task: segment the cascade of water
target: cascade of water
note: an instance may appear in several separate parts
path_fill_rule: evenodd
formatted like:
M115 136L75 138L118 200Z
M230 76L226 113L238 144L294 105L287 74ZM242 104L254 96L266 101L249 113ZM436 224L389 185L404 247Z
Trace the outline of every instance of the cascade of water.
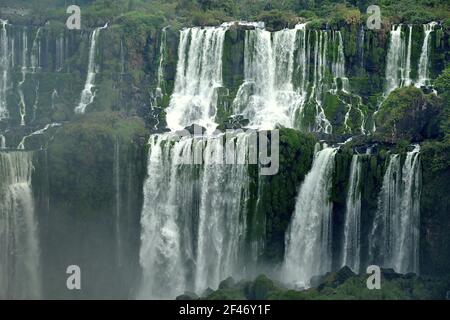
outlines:
M303 91L304 74L300 72L300 89L294 87L293 79L296 72L295 67L295 51L299 48L299 59L306 62L305 49L306 26L302 24L293 29L286 29L273 33L273 39L270 32L262 29L247 31L245 47L245 79L239 90L234 103L235 113L241 113L250 120L250 127L273 129L277 124L288 127L294 127L296 115L303 105L306 97L306 91ZM301 65L302 71L306 70L306 65Z
M423 26L424 30L424 38L420 57L418 69L418 77L417 81L415 85L420 88L421 86L425 86L429 84L429 72L428 68L429 60L429 50L430 36L434 29L437 24L436 22L431 22Z
M217 108L217 89L222 87L222 61L224 38L228 27L211 27L201 28L195 27L180 31L180 38L178 52L178 60L174 91L171 97L166 117L168 127L172 130L179 130L191 124L195 123L204 127L212 132L217 126L215 119Z
M28 138L32 136L44 134L48 129L61 126L61 124L57 123L50 123L52 124L48 124L43 128L41 129L31 133L31 134L24 136L17 147L17 149L21 150L25 150L25 143Z
M26 105L25 98L23 90L23 86L26 80L26 76L28 71L27 61L28 57L28 39L27 30L25 27L22 34L22 62L21 68L22 78L18 85L18 91L20 100L19 105L19 109L21 120L21 125L23 126L25 125L26 109Z
M96 47L100 31L107 28L108 24L105 25L105 26L97 28L92 32L91 37L91 41L89 53L88 71L86 80L84 88L81 94L80 101L78 105L75 109L75 113L84 114L86 107L92 103L95 97L95 92L92 91L95 87L95 78L98 71L95 62L96 51Z
M390 34L390 38L389 47L386 60L386 84L384 92L384 96L388 96L392 91L401 86L401 81L404 68L404 62L405 42L403 37L402 39L402 24L397 26L392 26Z
M64 66L65 60L65 39L64 32L62 32L58 37L56 40L56 71L58 72L62 70Z
M115 197L115 229L116 235L115 233L116 243L116 253L117 265L121 267L122 259L121 255L122 251L121 230L121 203L122 203L121 199L120 170L120 147L119 138L117 137L115 142L114 149L114 168L113 173L114 177Z
M41 32L41 28L40 26L37 30L33 43L31 51L30 62L30 66L31 72L35 73L40 67L40 56L41 48L40 50L41 44L40 34Z
M382 189L379 198L378 208L372 229L370 243L370 258L375 262L386 267L392 267L396 272L403 273L412 272L419 273L419 235L420 213L421 173L419 154L420 150L420 146L415 146L414 150L407 153L406 159L402 168L400 155L392 155L389 164L383 180Z
M8 22L4 20L0 20L2 27L0 33L0 95L0 120L8 118L9 114L7 107L7 100L6 96L8 87L9 79L10 64L9 41L8 37L7 26Z
M346 203L346 210L344 227L343 248L342 262L340 266L349 266L354 272L359 273L360 265L360 259L361 247L360 243L361 229L361 193L360 189L361 177L361 167L360 156L355 154L352 158L351 168L350 171L349 186Z
M408 42L406 54L406 58L404 75L402 79L402 86L410 86L412 82L410 74L411 72L411 56L412 38L413 26L409 24Z
M143 271L143 280L139 295L143 298L172 298L187 290L201 292L209 286L214 288L223 279L229 276L240 277L239 261L242 254L241 250L245 234L245 209L243 205L248 199L248 174L246 165L238 165L228 166L221 164L225 156L222 137L194 138L185 137L178 141L170 134L151 136L148 166L148 177L144 186L144 203L141 220L142 227L140 261ZM225 143L236 147L236 156L242 157L248 147L249 137L243 132ZM192 165L195 155L201 154L204 149L204 166Z
M51 106L52 110L54 110L56 106L55 105L55 101L58 96L58 93L56 89L54 89L51 95Z
M32 153L24 152L0 152L0 220L2 220L0 227L0 299L38 299L41 295L41 286L39 272L39 245L36 218L34 212L33 195L31 187L31 176L33 168L32 161Z
M331 218L332 204L329 199L331 190L334 165L334 160L337 149L328 147L316 153L313 163L311 171L307 174L299 192L294 213L288 230L286 234L286 248L284 266L284 277L287 283L294 283L299 287L309 286L311 277L324 274L331 271L331 263L332 259L331 250Z
M342 91L348 93L349 91L349 80L345 74L345 62L344 47L343 42L342 35L340 31L334 31L333 34L333 43L336 43L336 35L337 37L338 46L337 49L337 54L332 64L332 70L334 85L335 90L338 90L337 78L342 81Z
M157 75L157 84L155 97L160 97L163 95L163 91L162 84L164 80L164 61L166 53L167 39L167 28L169 27L165 27L162 29L161 36L161 40L159 52L159 59Z
M5 149L6 147L6 137L5 139L4 135L0 134L0 149Z
M365 69L364 51L365 45L365 31L363 26L361 25L359 36L358 48L359 52L360 67L362 71L363 73Z

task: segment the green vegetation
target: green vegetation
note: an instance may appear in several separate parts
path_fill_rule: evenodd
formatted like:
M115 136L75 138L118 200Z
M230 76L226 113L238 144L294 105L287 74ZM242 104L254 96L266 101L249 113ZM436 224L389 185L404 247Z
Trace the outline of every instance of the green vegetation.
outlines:
M394 90L383 103L375 118L378 127L377 134L381 139L395 143L399 140L404 139L411 141L420 141L429 138L434 138L439 134L438 117L442 111L442 102L440 98L433 94L425 95L420 89L413 87L407 87Z
M381 290L368 290L366 283L368 275L364 274L358 275L354 274L347 266L338 271L329 273L320 278L315 279L317 287L301 291L285 288L280 284L273 281L264 275L260 275L254 281L242 281L235 283L233 279L229 278L223 281L219 286L218 290L212 292L208 290L201 299L216 300L238 299L255 300L331 300L352 300L356 299L373 300L379 300L440 299L444 299L446 294L446 289L450 282L449 277L430 279L424 279L411 274L403 275L395 274L392 270L386 269L382 271Z
M135 13L157 17L166 24L177 25L202 25L217 24L224 21L237 20L261 20L267 22L269 28L282 28L293 24L301 17L315 22L337 24L353 24L358 23L365 17L367 7L373 3L367 0L334 1L330 0L317 1L313 0L287 0L283 1L269 0L258 1L250 0L92 0L73 0L70 4L76 4L82 7L84 22L84 27L97 25L106 21L112 21L126 14ZM433 20L443 20L447 21L450 19L449 2L437 0L382 0L377 3L381 8L383 18L385 22L421 23ZM33 20L55 19L59 20L64 19L66 0L43 0L38 2L5 0L4 6L14 8L30 8L33 12Z

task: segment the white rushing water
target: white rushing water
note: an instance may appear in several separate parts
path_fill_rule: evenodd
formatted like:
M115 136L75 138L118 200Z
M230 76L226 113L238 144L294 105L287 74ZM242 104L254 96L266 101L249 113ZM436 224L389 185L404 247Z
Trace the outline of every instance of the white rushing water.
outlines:
M5 149L6 147L6 139L4 135L0 134L0 149Z
M309 287L311 277L318 275L322 275L331 270L332 257L331 248L331 220L332 204L330 201L330 196L334 166L334 160L337 149L327 147L316 153L311 170L306 176L302 184L298 194L295 210L292 216L289 228L286 234L286 248L283 275L284 279L287 283L294 284L299 287Z
M299 24L295 28L272 32L260 28L246 31L244 55L244 80L237 93L233 103L234 113L241 114L250 120L250 127L262 129L272 129L278 125L310 131L332 133L332 126L326 115L323 105L324 94L328 92L337 95L342 93L350 94L349 82L345 72L345 60L343 39L340 31L306 30L306 24ZM306 105L315 109L315 117L313 125L304 123ZM349 116L352 106L346 103ZM329 80L328 73L333 77Z
M240 277L243 269L240 259L245 233L245 210L242 206L248 201L248 179L247 166L243 164L230 166L219 164L225 157L222 140L218 138L193 138L185 137L177 142L172 134L151 135L148 163L148 176L144 186L144 202L141 219L142 232L141 237L140 263L143 271L143 278L138 298L173 298L187 290L202 293L207 287L216 288L220 281L229 276ZM236 154L241 156L246 154L245 150L248 146L249 136L243 133L225 143L237 146ZM200 152L204 147L204 166L192 165L194 157Z
M76 107L74 111L79 114L85 113L86 107L92 103L95 97L95 91L93 91L95 87L95 78L98 71L98 68L95 63L96 49L97 44L99 35L101 30L106 29L108 25L107 24L103 27L99 27L94 30L91 35L91 40L89 53L88 70L86 81L80 97L80 102Z
M418 71L418 78L416 83L416 87L424 86L429 84L429 72L428 68L429 60L429 52L430 36L434 29L437 24L436 22L431 22L423 26L424 30L424 38L419 62Z
M421 172L419 153L421 148L417 145L412 152L408 152L402 168L400 155L392 155L390 159L388 167L384 177L381 191L379 197L379 201L378 208L371 233L370 252L370 257L374 263L378 263L383 266L393 268L396 272L403 273L412 272L419 273L419 236L420 214Z
M408 45L406 45L405 35L402 32L403 25L393 25L390 34L390 41L386 61L386 71L385 76L386 82L385 87L384 96L388 96L391 91L403 86L407 86L411 84L410 74L411 70L411 52L412 26L409 27Z
M208 27L204 28L194 27L180 31L180 38L178 52L178 60L174 91L171 97L166 117L168 127L172 130L179 130L191 124L195 123L206 128L211 132L216 128L215 117L217 110L217 89L222 87L222 61L224 38L228 27Z
M0 19L1 26L0 35L0 120L8 118L9 114L7 106L7 90L9 86L9 76L11 64L10 61L10 53L8 33L7 28L8 22Z
M0 299L38 299L41 295L40 271L39 262L39 247L37 223L34 211L33 195L31 187L31 174L33 169L32 160L32 154L27 152L0 152L0 258Z
M36 32L35 39L34 37L30 58L30 66L31 72L35 73L35 72L39 70L40 66L41 46L41 41L40 37L41 31L41 27L39 27Z
M299 25L294 29L286 29L273 33L273 40L270 32L259 28L246 32L244 60L245 74L245 80L239 89L233 104L235 113L241 113L250 120L250 126L255 128L272 129L278 124L288 127L294 127L295 116L297 111L303 104L307 94L295 89L293 84L294 68L294 53L298 45L304 49L305 25ZM300 38L297 38L298 32Z
M25 143L28 138L36 135L40 135L45 133L48 129L61 126L61 124L59 123L50 123L52 124L48 124L43 128L41 129L31 133L31 134L24 136L17 147L17 149L21 150L25 150Z
M20 124L23 126L25 125L26 109L26 105L25 98L23 90L23 86L25 82L28 71L28 40L27 29L25 26L22 33L22 53L21 68L22 78L18 85L18 91L20 100L19 103L19 109L21 120Z
M351 166L350 170L349 187L347 194L345 219L344 226L343 248L342 261L341 266L347 266L351 268L354 273L359 273L360 266L361 244L360 242L361 238L361 192L360 188L361 184L361 156L355 154L352 158Z

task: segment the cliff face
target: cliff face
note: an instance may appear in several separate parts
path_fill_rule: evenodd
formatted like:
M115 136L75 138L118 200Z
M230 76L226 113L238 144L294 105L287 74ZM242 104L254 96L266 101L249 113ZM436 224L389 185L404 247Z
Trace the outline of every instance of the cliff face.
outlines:
M166 112L174 88L179 54L186 55L179 47L180 33L175 27L159 29L153 21L131 21L124 17L104 29L69 31L61 24L53 22L41 26L9 24L4 23L1 38L3 45L0 69L4 75L1 96L6 112L0 122L0 134L4 136L7 148L36 150L37 157L33 182L38 211L47 297L60 297L65 290L65 268L74 261L86 272L86 285L80 298L104 297L112 277L116 283L110 298L133 296L129 284L139 282L140 217L143 199L148 134L166 130ZM389 58L388 48L393 36L388 28L379 32L365 31L358 25L343 25L332 30L307 26L290 39L301 48L287 53L283 47L272 53L271 63L283 63L277 60L292 59L292 72L297 76L289 80L295 89L303 86L306 99L313 96L290 120L292 129L282 129L280 171L275 177L259 178L255 168L249 168L251 178L248 217L248 247L255 243L260 247L257 258L270 266L282 262L285 248L285 234L295 206L297 192L311 166L315 142L322 138L342 142L352 135L369 134L374 126L374 114L386 96L386 71ZM418 89L409 88L393 91L377 116L378 136L356 138L350 148L343 148L336 157L332 191L334 243L341 243L352 155L372 147L372 154L362 160L362 234L367 234L376 214L378 197L388 162L387 150L404 155L410 142L417 143L440 136L439 127L433 120L441 117L442 100ZM423 188L421 198L421 273L433 275L449 273L450 268L449 246L450 216L448 190L449 171L447 150L436 149L434 144L423 150ZM215 88L217 96L216 122L223 128L229 127L245 80L250 80L246 64L255 52L266 54L258 36L254 26L232 26L225 32L222 60L222 83ZM448 29L436 27L429 40L429 78L435 79L449 62L450 36ZM410 80L418 80L424 33L422 25L415 25L410 29L403 27L401 38L407 51L408 37L411 33ZM254 82L248 92L264 96L258 103L265 104L264 88L281 90L285 80L274 75L274 84L261 88ZM333 250L333 269L340 267L341 246L336 244ZM84 115L74 111L83 101L86 88L91 91ZM431 169L427 162L444 156L439 169ZM315 90L319 77L324 90L319 95ZM269 72L269 65L262 65L258 71L262 74ZM365 237L361 245L364 252L370 245ZM323 119L317 122L319 108L323 109ZM409 109L410 101L416 102L414 110ZM244 107L251 100L239 100ZM400 61L392 67L404 68ZM397 132L383 130L395 126ZM394 108L402 103L407 109ZM67 297L79 297L75 294L67 293Z

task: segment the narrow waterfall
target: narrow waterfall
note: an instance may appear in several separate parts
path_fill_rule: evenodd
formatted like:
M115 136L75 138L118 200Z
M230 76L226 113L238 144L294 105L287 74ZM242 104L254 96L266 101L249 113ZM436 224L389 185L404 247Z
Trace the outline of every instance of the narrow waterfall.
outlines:
M9 76L11 63L10 62L10 54L8 34L7 27L8 22L4 20L0 20L2 27L0 34L0 88L0 120L8 118L9 114L7 107L7 98L6 96L9 85Z
M95 78L98 71L95 61L96 51L96 47L100 31L107 28L107 24L103 27L96 28L91 35L91 41L89 53L88 71L86 80L84 88L81 94L80 101L78 105L75 109L75 113L84 114L86 107L92 103L95 97L95 91L93 92L94 87L95 89Z
M167 28L169 27L164 27L161 32L161 40L159 54L159 58L157 74L157 78L156 97L160 97L164 94L162 86L164 79L164 61L166 53L167 47L166 49L167 43Z
M395 26L392 26L390 33L390 41L386 61L386 81L384 95L387 96L391 92L397 88L411 84L410 73L411 50L412 28L410 25L409 30L409 42L407 46L406 45L404 36L402 34L402 25Z
M430 36L434 29L437 24L436 22L431 22L423 26L424 30L424 38L420 57L418 69L418 78L416 83L416 87L425 86L429 84L429 72L428 68L429 60L429 50Z
M335 90L338 90L338 86L337 79L340 79L342 83L342 91L349 92L349 80L345 74L345 62L344 47L343 42L342 35L340 31L334 31L333 34L333 43L338 43L337 49L337 53L335 53L335 57L332 63L332 71L334 83ZM337 41L336 39L337 36Z
M121 173L120 168L121 163L120 162L120 146L119 139L117 136L114 146L114 159L113 174L114 178L115 198L115 233L116 245L116 257L117 265L120 267L122 263L122 259L121 255L122 251L121 230L121 207L122 201L121 190L120 177Z
M53 89L53 91L51 95L51 107L53 111L56 108L55 101L58 97L58 91L55 89Z
M58 72L62 70L64 66L66 56L65 51L65 37L63 31L56 40L56 57L55 68Z
M6 147L6 140L4 136L5 135L0 134L0 149L5 149Z
M412 82L411 77L411 60L412 42L412 38L413 26L409 24L408 42L406 54L406 58L404 75L402 79L402 85L405 86L410 86Z
M31 187L31 176L33 168L32 161L32 153L26 152L0 152L0 256L0 299L38 299L41 295L41 285L40 281L38 232L36 218L34 212L33 195Z
M24 136L17 147L17 149L21 150L25 150L25 143L28 138L36 135L40 135L45 133L48 129L61 126L61 124L59 123L50 123L52 124L48 124L43 128L31 133L31 134Z
M30 60L30 64L31 72L35 73L40 67L40 62L41 44L40 37L41 31L41 27L39 27L36 32L35 39L34 39L31 51Z
M243 156L248 151L250 135L242 133L224 143L226 147L235 147L235 160L238 165L227 166L223 164L225 157L222 137L194 138L186 137L179 139L169 133L164 135L152 135L149 142L148 177L144 185L144 202L141 219L142 232L141 238L140 262L143 272L142 284L138 296L142 298L173 298L187 290L202 293L207 287L216 288L219 282L229 276L238 277L242 276L243 267L240 261L245 234L246 204L249 197L248 191L249 177ZM192 165L199 162L204 154L204 165Z
M331 270L332 259L331 248L331 220L332 204L330 200L330 196L334 166L334 160L337 149L327 147L320 151L315 155L311 171L307 174L298 194L295 211L291 219L290 225L286 235L286 248L284 266L284 275L286 283L294 283L300 287L305 287L309 286L311 277L324 274Z
M407 153L406 159L402 168L401 163L401 159L399 155L392 155L386 172L383 181L382 189L379 198L378 210L374 222L371 234L370 249L370 257L374 263L378 263L385 267L391 267L398 273L419 272L419 234L420 212L421 174L420 160L419 156L420 148L417 144L413 151Z
M26 109L26 105L25 98L23 90L23 86L26 80L26 76L28 71L28 66L27 62L28 56L28 41L27 30L25 27L22 34L22 59L21 64L22 62L21 68L22 78L18 85L18 91L20 100L19 105L19 110L21 119L21 123L19 123L23 126L25 125Z
M241 113L251 121L249 126L266 129L273 129L277 124L289 127L294 127L296 113L305 101L306 93L294 88L293 80L295 69L294 54L296 50L300 48L301 59L305 62L305 40L306 32L305 25L301 24L294 29L286 29L273 33L273 40L270 32L259 28L246 32L244 61L245 79L240 88L233 104L236 113ZM306 66L301 64L305 71ZM300 81L305 81L303 76Z
M361 180L361 165L360 156L355 154L352 158L349 182L349 187L347 195L345 221L344 226L343 249L342 261L341 266L349 266L355 273L359 273L360 265L361 246L360 242L361 236L361 192L360 188Z
M222 26L218 27L211 27L201 28L197 27L185 29L180 32L180 38L178 52L178 60L174 91L171 97L166 118L168 126L171 130L179 130L193 123L200 125L213 132L216 127L215 119L217 104L217 89L222 87L222 59L225 34L228 28Z

